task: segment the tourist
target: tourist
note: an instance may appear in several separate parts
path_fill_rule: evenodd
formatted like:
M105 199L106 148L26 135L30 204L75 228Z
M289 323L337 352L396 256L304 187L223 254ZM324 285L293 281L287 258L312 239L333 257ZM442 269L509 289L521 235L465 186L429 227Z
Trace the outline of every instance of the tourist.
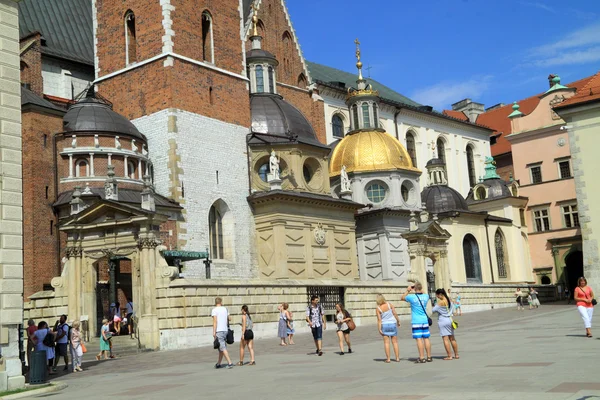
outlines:
M283 303L278 306L279 314L278 332L278 336L280 339L280 346L286 346L286 340L288 336L287 331L289 328L289 314L287 310L289 307L287 303Z
M68 367L69 363L68 358L69 328L66 322L67 316L63 314L60 318L59 325L55 328L56 334L56 356L54 362L53 371L56 371L61 355L64 359L65 365L63 371L68 371Z
M126 298L127 302L126 303L126 317L128 332L132 340L134 338L133 323L133 319L134 308L133 303L127 296Z
M459 291L456 291L455 296L454 303L454 307L453 314L455 315L462 316L461 300L461 296Z
M376 301L377 305L376 312L378 323L378 329L380 334L383 338L386 357L385 363L390 363L390 337L393 345L396 362L400 361L398 344L397 339L397 329L400 325L400 321L393 305L386 301L386 300L382 294L378 294L376 297Z
M49 375L53 375L52 369L53 363L55 356L55 351L54 346L47 346L47 343L44 343L46 336L50 335L49 338L51 338L51 342L54 343L56 336L56 332L52 332L45 321L40 321L38 324L37 329L34 333L33 336L35 343L35 351L45 351L46 353L47 367Z
M81 372L84 370L81 368L83 353L83 340L81 336L80 327L80 321L74 321L72 326L71 333L71 337L70 341L71 345L73 362L73 372Z
M584 322L584 326L586 330L586 335L588 338L592 338L591 328L593 312L596 301L594 298L594 293L591 287L587 286L587 281L585 277L580 277L577 282L577 286L574 291L574 299L576 302L577 308Z
M107 319L103 319L102 322L100 341L100 353L96 356L96 360L100 360L102 356L106 361L107 357L107 352L111 352L111 358L113 358L112 352L112 348L110 340L112 336L109 325L110 321Z
M222 299L219 297L215 297L215 306L212 310L211 315L213 319L213 337L218 343L218 349L219 353L218 357L218 361L215 365L216 370L217 369L221 368L221 362L224 356L228 363L226 368L234 368L228 353L226 340L229 328L229 322L231 318L226 307L222 307Z
M27 347L26 352L27 362L30 369L31 366L31 352L35 350L35 343L34 334L37 329L37 327L33 319L29 319L28 322L28 326L26 330L27 336Z
M319 297L316 295L312 295L310 304L307 308L306 315L306 320L311 330L316 348L316 354L321 357L323 353L322 348L322 336L323 332L326 328L326 321L322 306L319 303Z
M539 294L536 289L532 287L529 292L531 297L531 305L536 308L539 308L540 304L539 298Z
M287 332L288 340L288 345L294 345L293 337L295 333L293 315L292 311L288 309L288 317L289 315L288 322Z
M116 302L111 304L111 312L113 316L113 326L116 335L120 335L122 317L121 316L120 302Z
M432 362L431 353L430 333L429 326L429 318L426 312L426 306L429 300L429 295L423 292L423 288L421 282L417 282L413 285L408 287L406 292L401 296L401 300L407 301L411 307L412 337L416 340L419 356L416 363ZM424 350L425 350L427 357L424 357Z
M516 296L517 307L517 311L522 310L524 311L523 298L523 294L520 288L517 288L516 292L514 294L515 298Z
M454 328L452 324L452 308L451 301L444 289L442 288L436 290L436 296L438 301L432 310L432 313L438 313L438 327L440 332L440 336L442 336L445 349L447 353L447 357L443 360L453 360L451 349L454 351L454 358L459 359L458 346L454 334Z
M254 336L253 331L253 322L247 305L243 305L241 309L242 313L242 333L240 343L240 360L237 366L243 366L245 347L247 346L250 353L251 360L249 365L254 366L255 364L254 352L253 343Z
M352 353L351 345L350 340L350 330L347 323L352 319L349 313L346 311L341 303L337 303L336 306L336 315L337 333L339 341L340 355L344 355L344 339L346 343L348 348L348 353Z

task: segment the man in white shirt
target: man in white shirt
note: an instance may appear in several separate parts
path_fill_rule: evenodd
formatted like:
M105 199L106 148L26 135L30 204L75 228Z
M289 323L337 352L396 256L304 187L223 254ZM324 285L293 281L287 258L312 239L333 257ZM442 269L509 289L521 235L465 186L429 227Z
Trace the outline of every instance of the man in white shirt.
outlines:
M213 338L218 341L218 348L219 352L218 361L214 368L221 369L221 362L224 355L228 363L227 368L232 368L233 366L226 347L226 339L229 327L229 322L231 318L226 307L222 307L222 299L218 296L215 300L215 306L212 310L211 315L213 319Z

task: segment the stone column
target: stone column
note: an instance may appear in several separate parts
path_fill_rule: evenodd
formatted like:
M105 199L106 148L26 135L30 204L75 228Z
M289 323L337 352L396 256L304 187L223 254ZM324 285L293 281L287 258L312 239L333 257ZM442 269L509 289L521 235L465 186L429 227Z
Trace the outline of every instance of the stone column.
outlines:
M142 348L156 350L160 348L160 333L158 323L158 317L156 309L156 269L154 253L159 243L152 234L146 234L146 236L140 238L138 243L140 256L139 262L139 266L141 287L138 308L140 314L138 323L140 339L140 344Z
M451 281L448 260L447 254L448 254L447 250L440 250L436 261L434 264L435 282L436 288L443 288L447 291L451 286Z
M63 284L64 286L65 282L68 296L68 317L73 320L78 320L81 314L80 308L81 292L81 266L82 248L78 246L66 247L66 254L68 261L65 267L67 269L66 274L66 280Z
M23 276L22 233L23 229L22 208L22 161L20 81L19 72L19 35L17 2L10 0L0 0L0 8L2 12L0 18L0 60L2 60L2 82L0 86L0 112L2 116L0 124L0 170L1 174L0 197L0 352L3 356L0 360L0 391L22 388L25 384L19 357L18 328L23 322Z
M94 153L89 153L90 157L90 176L93 177L95 176L94 165Z
M124 176L127 177L129 176L128 165L128 156L124 156Z
M427 293L426 263L425 258L425 251L421 248L414 245L409 244L409 252L411 264L411 268L408 279L410 281L416 281L420 282L423 286L423 292Z
M69 154L69 178L72 178L74 176L73 173L73 155L71 154Z
M141 161L141 157L139 160L138 158L138 179L143 181L142 159Z

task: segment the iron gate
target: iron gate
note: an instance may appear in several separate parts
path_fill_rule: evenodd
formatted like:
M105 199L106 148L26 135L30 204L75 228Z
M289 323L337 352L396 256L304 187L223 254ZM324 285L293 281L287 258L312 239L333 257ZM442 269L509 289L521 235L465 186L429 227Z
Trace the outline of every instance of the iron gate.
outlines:
M335 312L335 306L338 302L344 304L344 287L324 286L308 286L307 289L307 303L310 303L310 300L313 295L319 296L320 302L325 312L329 314Z
M109 309L110 301L109 303L110 289L110 285L107 283L97 283L96 288L97 311L96 313L97 325L96 336L100 336L100 332L102 325L102 321L104 318L108 318L109 313Z

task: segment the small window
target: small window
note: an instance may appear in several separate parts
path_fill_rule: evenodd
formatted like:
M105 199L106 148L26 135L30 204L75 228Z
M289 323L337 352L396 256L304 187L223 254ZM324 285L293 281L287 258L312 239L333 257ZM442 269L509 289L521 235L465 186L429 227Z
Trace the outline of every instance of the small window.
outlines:
M49 197L49 187L47 186L45 186L45 198L48 199Z
M386 196L387 189L386 191L386 189L383 185L375 183L368 186L366 190L367 198L372 202L376 204L379 203L383 202Z
M268 69L269 90L269 93L275 94L275 87L274 72L273 67L269 66Z
M54 222L52 219L50 222L50 235L53 235L54 233Z
M537 165L537 166L530 167L531 183L534 184L542 183L542 178L541 165Z
M306 183L310 183L311 180L314 174L311 167L305 163L303 167L303 176Z
M202 60L213 63L213 40L212 31L213 33L212 24L212 17L208 11L204 11L202 14L202 23L201 27L202 31Z
M533 216L535 227L535 232L541 232L550 230L549 210L546 207L545 209L541 209L533 211Z
M559 161L559 169L560 179L564 179L572 177L571 176L570 162L569 160Z
M580 226L577 204L573 204L571 205L565 205L561 206L565 228L572 228Z
M487 196L485 195L487 195L485 187L481 186L477 188L476 193L476 200L485 200Z
M369 128L371 127L370 120L369 106L367 103L363 103L362 105L363 119L363 127L365 128Z
M378 107L376 103L373 103L373 119L374 121L378 121Z
M135 15L130 9L125 15L125 26L126 48L126 65L129 65L133 63L137 62L137 45L136 32Z
M357 104L353 104L352 109L352 114L354 125L354 129L357 130L359 129L359 125L358 108Z
M445 164L446 161L445 158L445 148L444 141L440 138L438 138L436 144L437 153L438 159L442 160Z
M526 221L525 215L525 211L524 209L520 209L519 212L521 227L525 227L527 226Z
M264 85L263 68L260 64L255 67L256 81L256 89L257 93L263 93L264 91Z
M212 106L214 104L213 97L213 90L212 86L210 87L209 88L209 102Z
M334 114L332 118L332 126L333 134L334 138L343 138L344 136L344 126L342 118L337 114Z
M209 232L211 252L211 257L214 259L224 259L223 231L222 216L215 206L212 206L209 212Z
M87 161L82 159L77 161L75 165L76 169L76 177L85 177L89 176L89 165Z

